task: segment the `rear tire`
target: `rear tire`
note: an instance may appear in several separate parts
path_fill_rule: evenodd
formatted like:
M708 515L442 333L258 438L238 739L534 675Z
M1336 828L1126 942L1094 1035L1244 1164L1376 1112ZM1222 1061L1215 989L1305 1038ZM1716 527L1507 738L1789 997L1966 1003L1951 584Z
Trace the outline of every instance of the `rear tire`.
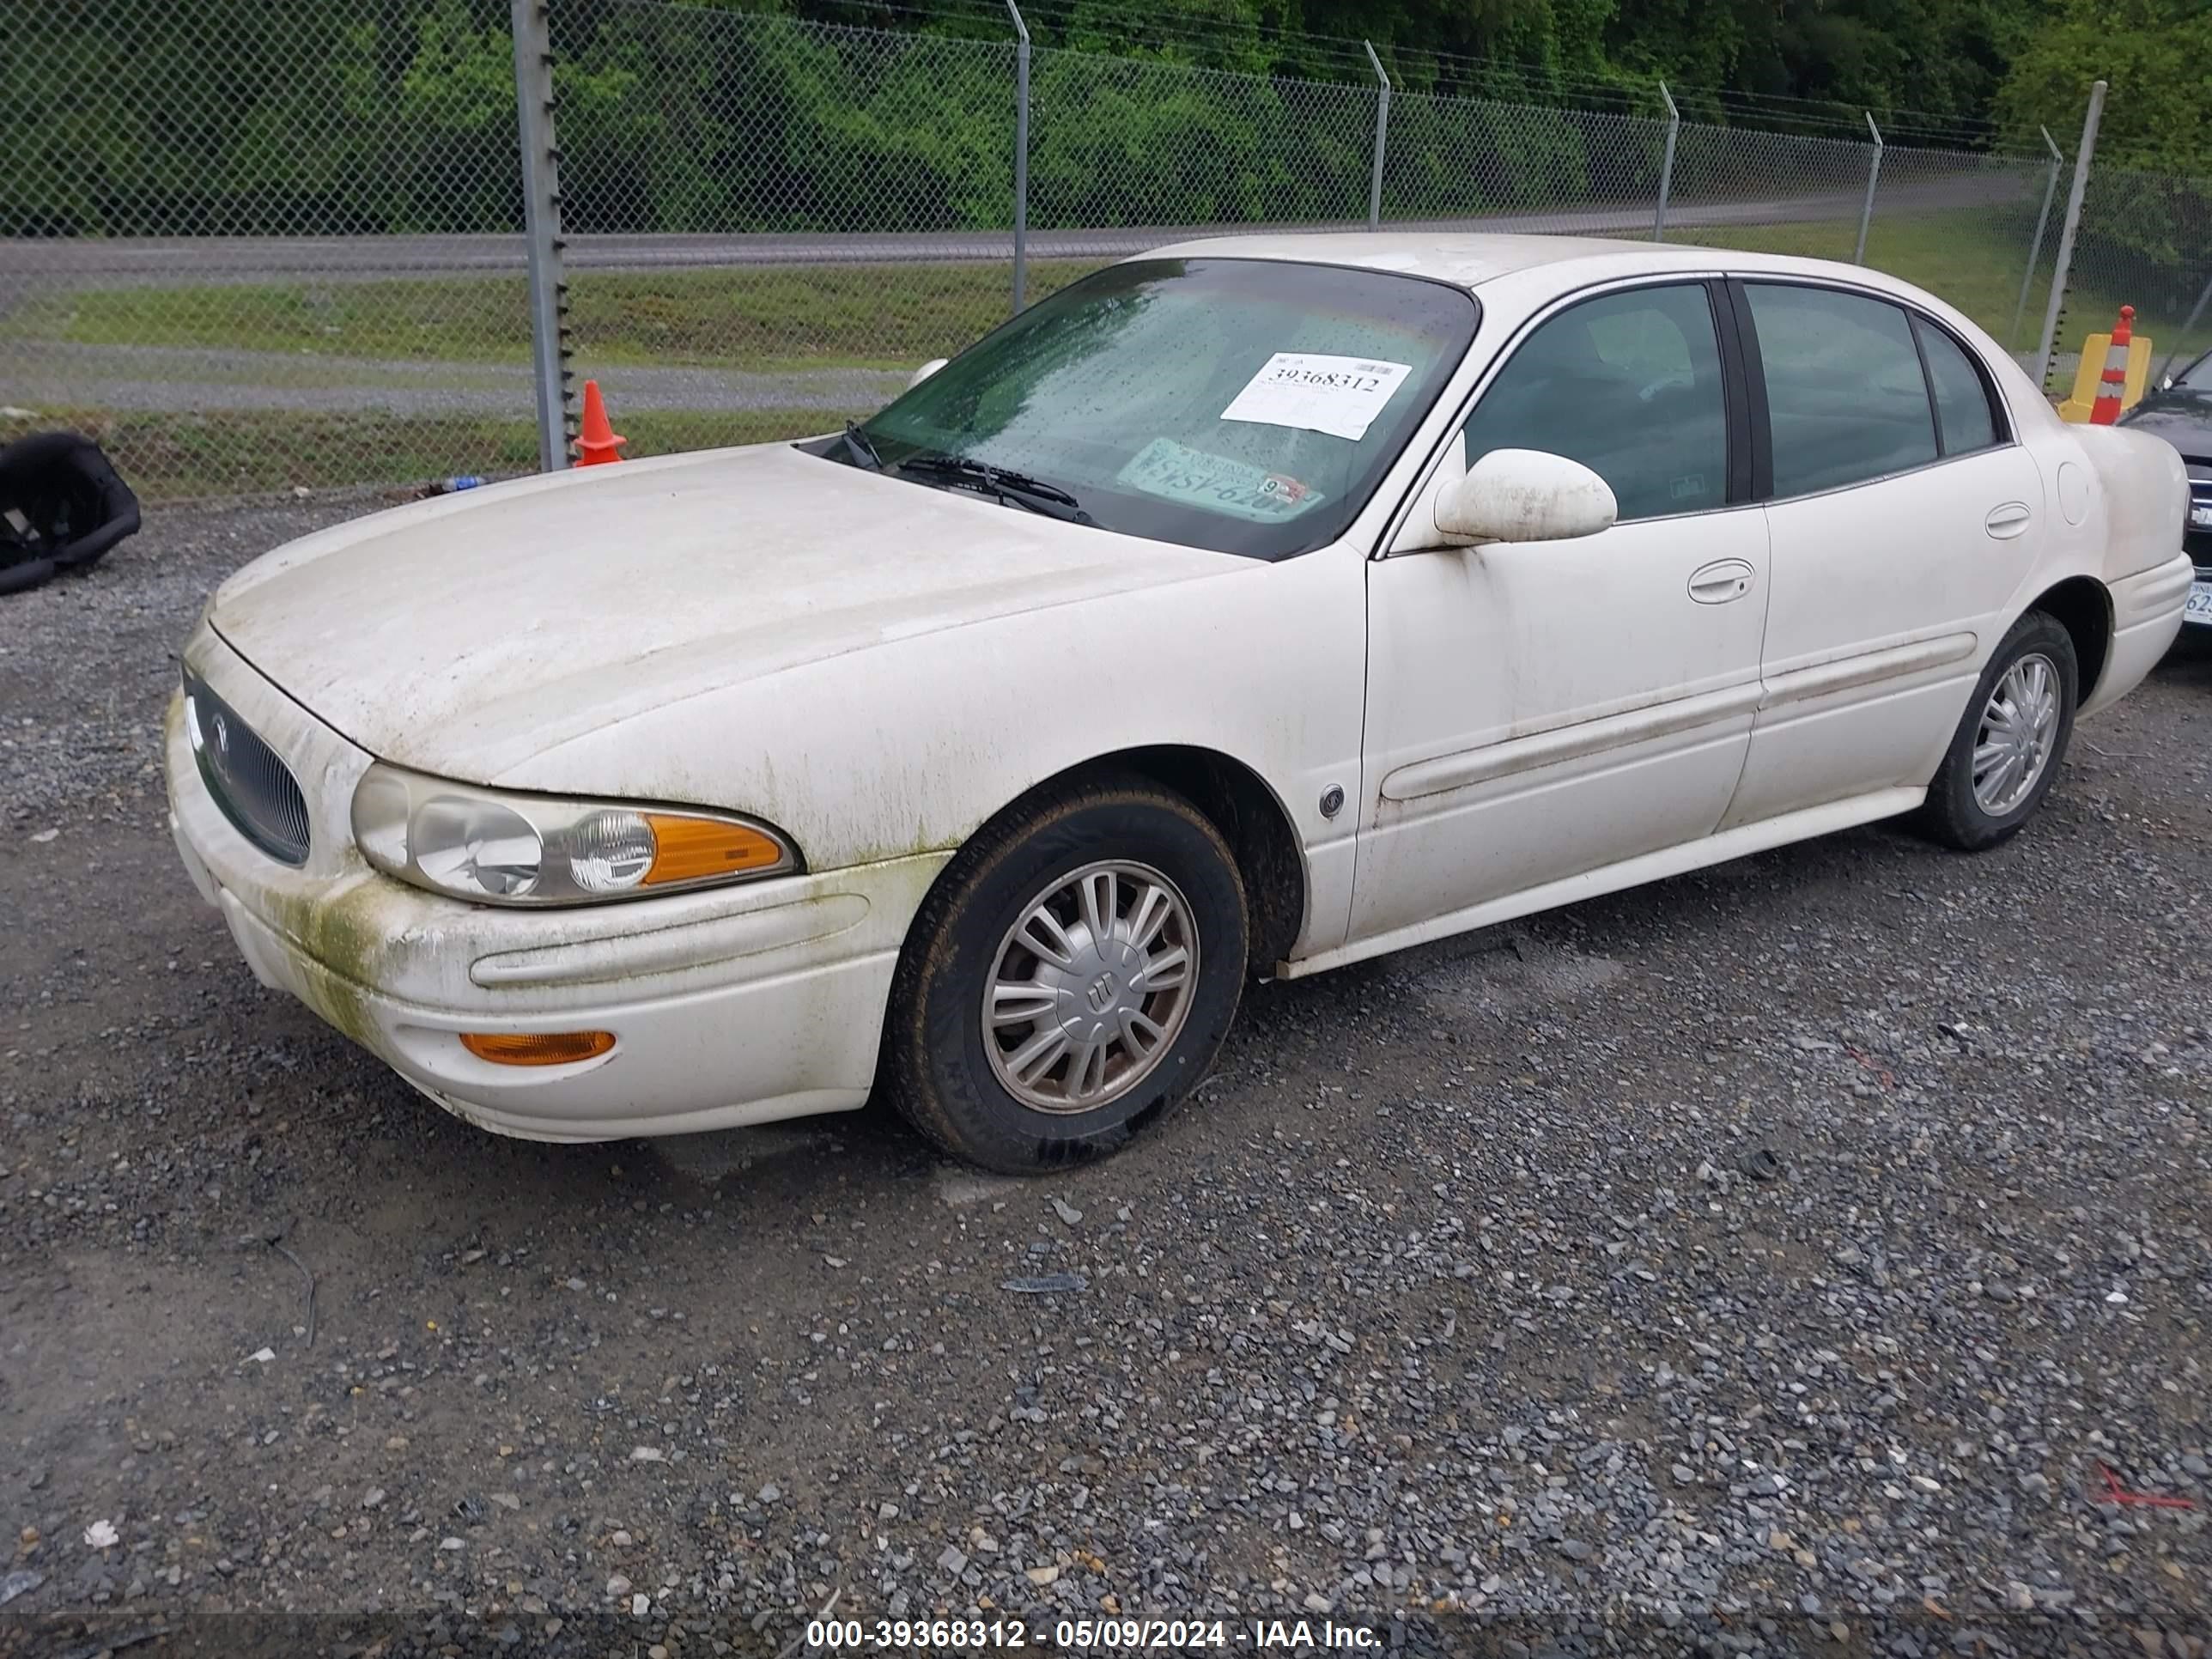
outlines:
M1114 1153L1202 1080L1235 1015L1247 969L1248 909L1237 865L1218 830L1188 802L1133 774L1054 788L988 826L962 849L923 903L900 958L886 1025L883 1073L894 1104L920 1133L950 1154L997 1172L1026 1174L1086 1163Z
M2015 835L2040 804L2064 758L2075 714L2079 667L2071 636L2058 621L2044 611L2030 611L2008 631L1983 672L1917 816L1917 826L1934 840L1959 850L1979 852Z

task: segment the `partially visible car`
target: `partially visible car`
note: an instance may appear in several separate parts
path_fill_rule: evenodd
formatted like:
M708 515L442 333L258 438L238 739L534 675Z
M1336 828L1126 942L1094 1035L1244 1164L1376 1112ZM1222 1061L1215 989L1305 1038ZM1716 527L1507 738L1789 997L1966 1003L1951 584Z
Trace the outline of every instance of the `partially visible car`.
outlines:
M2196 577L2184 614L2185 629L2202 639L2212 639L2212 351L2207 351L2178 371L2162 377L2159 385L2122 416L2118 424L2166 439L2181 455L2188 475L2191 500L2184 543L2195 567Z

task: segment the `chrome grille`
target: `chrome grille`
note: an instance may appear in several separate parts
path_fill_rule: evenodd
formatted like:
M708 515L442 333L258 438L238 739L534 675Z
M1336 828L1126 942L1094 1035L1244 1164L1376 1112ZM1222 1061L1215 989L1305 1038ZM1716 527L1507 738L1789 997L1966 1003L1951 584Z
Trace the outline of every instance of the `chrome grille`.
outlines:
M305 864L310 845L309 814L301 792L287 766L240 716L188 671L184 678L187 733L204 781L223 813L246 839L270 857L294 867Z

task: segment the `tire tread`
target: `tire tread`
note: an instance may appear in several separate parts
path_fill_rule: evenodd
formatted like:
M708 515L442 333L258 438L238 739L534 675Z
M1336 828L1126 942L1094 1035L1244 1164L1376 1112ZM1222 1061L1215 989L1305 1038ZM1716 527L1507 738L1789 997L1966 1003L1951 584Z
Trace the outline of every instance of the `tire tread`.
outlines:
M2059 619L2041 610L2031 610L2009 629L1985 666L1913 822L1926 837L1957 851L1977 852L1995 847L2017 833L2041 805L2067 755L2075 717L2079 668L2071 635ZM2032 648L2043 650L2059 668L2062 683L2061 715L2055 749L2039 782L2027 801L2002 819L1991 819L1972 798L1972 756L1982 713L1997 681L2014 660Z
M1042 840L1048 845L1074 816L1100 808L1145 808L1172 813L1207 840L1234 885L1243 930L1234 941L1234 985L1241 990L1249 918L1243 884L1234 856L1217 826L1189 800L1137 772L1104 772L1040 791L1005 811L968 842L933 884L911 924L893 979L879 1070L894 1107L913 1128L939 1151L961 1160L1006 1173L1031 1174L1042 1165L1007 1156L1006 1148L981 1141L961 1120L932 1075L927 1058L963 1040L957 1018L930 1019L936 978L948 969L945 957L963 909L1010 858ZM1133 1123L1065 1146L1066 1162L1088 1162L1119 1149L1137 1126ZM1096 851L1071 836L1065 852L1078 861Z

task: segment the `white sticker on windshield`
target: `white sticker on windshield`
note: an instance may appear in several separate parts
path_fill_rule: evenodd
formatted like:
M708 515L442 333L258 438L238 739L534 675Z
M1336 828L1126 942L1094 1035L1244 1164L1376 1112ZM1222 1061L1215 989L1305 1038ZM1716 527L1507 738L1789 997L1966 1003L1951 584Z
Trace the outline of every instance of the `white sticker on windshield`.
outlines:
M1314 430L1358 442L1412 369L1408 364L1321 354L1275 353L1223 411L1220 418Z
M1294 478L1235 459L1206 453L1164 437L1154 439L1116 474L1116 482L1149 494L1256 522L1282 521L1296 516L1325 500L1325 494Z

